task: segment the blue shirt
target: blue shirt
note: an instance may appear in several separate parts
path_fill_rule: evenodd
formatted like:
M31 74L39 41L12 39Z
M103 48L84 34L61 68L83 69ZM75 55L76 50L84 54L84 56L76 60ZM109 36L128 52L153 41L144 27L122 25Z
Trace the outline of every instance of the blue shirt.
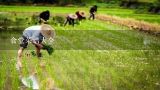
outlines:
M38 41L43 39L44 38L42 34L41 33L41 26L39 25L35 25L37 26L31 26L25 29L23 33L23 37L24 36L29 39L31 40Z

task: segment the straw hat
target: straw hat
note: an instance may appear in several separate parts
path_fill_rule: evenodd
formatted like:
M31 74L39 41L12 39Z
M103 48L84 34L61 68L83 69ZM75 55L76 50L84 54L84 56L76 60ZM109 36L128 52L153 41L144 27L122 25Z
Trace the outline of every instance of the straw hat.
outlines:
M73 14L69 14L68 16L73 19L77 19L77 15Z
M42 24L41 27L41 31L42 35L46 38L54 38L55 34L55 32L54 34L55 29L51 27L51 26L46 24Z
M86 16L84 11L79 11L79 14L83 17L85 17Z

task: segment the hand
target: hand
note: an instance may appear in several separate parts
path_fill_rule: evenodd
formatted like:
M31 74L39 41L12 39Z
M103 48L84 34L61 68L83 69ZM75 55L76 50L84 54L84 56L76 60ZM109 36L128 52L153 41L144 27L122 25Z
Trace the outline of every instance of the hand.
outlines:
M40 43L35 42L37 41L31 40L30 40L32 43L33 44L39 48L42 49L43 47L44 46Z

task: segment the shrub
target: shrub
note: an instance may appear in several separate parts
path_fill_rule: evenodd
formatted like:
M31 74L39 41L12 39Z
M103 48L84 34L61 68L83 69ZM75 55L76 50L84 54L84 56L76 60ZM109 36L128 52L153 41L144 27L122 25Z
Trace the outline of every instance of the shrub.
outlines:
M155 13L156 13L160 14L160 0L155 1L157 2L151 4L150 6L149 4L148 12Z
M38 16L38 15L33 14L31 18L31 23L34 24L38 24L39 19Z
M17 18L15 19L16 21L15 22L16 26L23 25L27 24L26 23L26 19L22 18Z
M6 15L0 15L0 26L4 28L8 28L6 27L13 25L14 21Z
M140 5L139 4L137 0L122 0L120 3L121 8L122 7L131 8L136 8Z
M55 25L59 25L62 26L64 24L65 18L61 16L54 16L53 18L53 22L51 22Z

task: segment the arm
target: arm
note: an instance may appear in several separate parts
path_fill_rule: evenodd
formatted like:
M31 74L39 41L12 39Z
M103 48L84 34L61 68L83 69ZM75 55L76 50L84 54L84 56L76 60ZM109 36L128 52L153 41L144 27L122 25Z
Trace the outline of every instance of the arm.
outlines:
M40 37L40 33L41 32L37 31L35 32L34 33L30 39L31 43L37 47L41 49L42 47L43 49L43 45L39 42L36 41L39 41Z
M40 49L44 48L42 47L44 46L40 43L35 42L37 41L31 40L29 40L33 43L32 44L36 46Z

